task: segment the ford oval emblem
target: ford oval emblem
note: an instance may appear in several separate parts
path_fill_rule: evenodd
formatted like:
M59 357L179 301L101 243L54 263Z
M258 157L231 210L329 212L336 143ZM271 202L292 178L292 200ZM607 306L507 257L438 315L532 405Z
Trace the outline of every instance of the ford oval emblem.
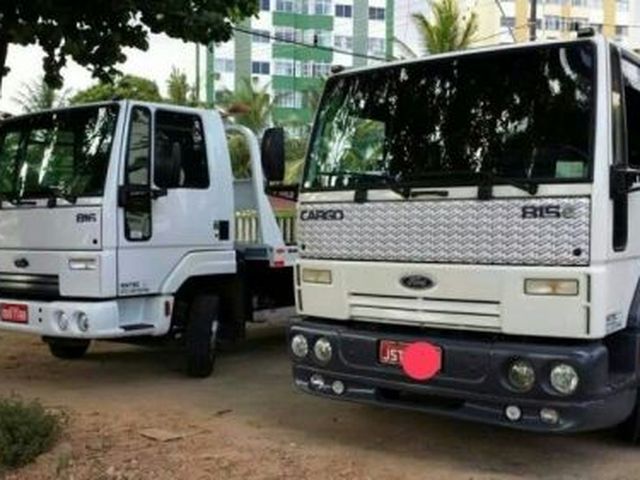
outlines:
M406 275L401 278L400 282L404 287L409 288L415 290L424 290L432 288L435 286L435 282L430 278L426 276L422 275Z

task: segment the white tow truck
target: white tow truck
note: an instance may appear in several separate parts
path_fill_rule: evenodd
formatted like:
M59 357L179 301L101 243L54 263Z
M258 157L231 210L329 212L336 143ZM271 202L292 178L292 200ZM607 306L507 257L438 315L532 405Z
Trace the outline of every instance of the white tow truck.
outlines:
M0 329L42 335L54 356L67 359L83 357L93 339L144 342L160 338L181 338L185 343L188 374L201 377L212 373L216 342L242 339L246 321L252 321L254 309L293 305L292 281L296 246L286 244L264 188L268 180L280 180L284 172L283 130L268 129L260 147L254 134L243 126L226 126L217 111L129 101L116 101L48 111L9 118L0 124ZM250 152L252 178L234 180L225 132L243 135ZM251 228L236 228L237 219L251 219Z
M638 55L586 30L574 40L477 49L338 73L328 80L314 128L299 199L296 298L301 320L290 325L289 338L295 385L307 392L331 398L407 408L534 431L559 432L590 430L619 425L626 438L636 442L640 436L640 61Z

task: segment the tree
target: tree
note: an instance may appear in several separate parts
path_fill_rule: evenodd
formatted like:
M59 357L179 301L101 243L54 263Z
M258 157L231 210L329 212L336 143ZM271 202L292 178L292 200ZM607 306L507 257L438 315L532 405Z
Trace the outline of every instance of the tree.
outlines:
M117 78L112 83L106 82L101 82L85 90L78 92L71 100L71 104L78 104L112 100L117 98L156 102L162 101L158 86L154 81L132 75L124 75Z
M95 77L104 82L118 73L115 65L127 59L123 51L127 47L144 50L148 49L148 33L164 33L171 37L204 44L229 40L232 33L232 24L256 13L258 6L256 0L144 0L102 1L68 0L64 2L56 2L49 0L14 0L0 2L0 81L9 71L6 65L8 48L10 44L25 45L39 44L45 52L43 63L45 81L51 87L62 87L61 70L70 58L82 66L89 68Z
M173 67L170 75L167 81L168 101L177 105L192 106L194 103L193 95L189 98L193 91L188 82L186 74L178 68Z
M30 113L48 109L56 108L65 106L68 101L69 90L61 89L55 89L46 84L42 77L27 83L23 83L22 88L13 99L21 108L24 113Z
M243 78L235 91L222 91L220 103L234 119L237 124L243 125L253 130L256 134L260 134L271 122L274 105L271 96L268 92L268 85L259 87L257 82L249 78Z
M426 54L433 54L456 50L465 49L471 44L478 29L478 18L474 11L467 19L461 14L457 0L437 0L432 3L433 20L428 19L424 14L412 14L422 38L422 46Z

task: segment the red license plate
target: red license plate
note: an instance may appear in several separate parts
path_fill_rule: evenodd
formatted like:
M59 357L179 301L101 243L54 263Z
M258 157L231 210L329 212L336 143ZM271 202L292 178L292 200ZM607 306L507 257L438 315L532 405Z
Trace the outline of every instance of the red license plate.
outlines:
M28 323L28 306L21 304L1 303L0 306L0 319L5 322L18 323L24 324Z
M409 345L409 343L386 340L381 340L379 346L378 358L380 363L388 365L400 365L402 361L403 350Z

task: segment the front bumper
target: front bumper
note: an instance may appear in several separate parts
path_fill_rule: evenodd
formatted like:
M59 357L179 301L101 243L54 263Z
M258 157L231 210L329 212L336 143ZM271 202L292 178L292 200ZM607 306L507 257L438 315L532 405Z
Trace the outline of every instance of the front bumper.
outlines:
M333 398L403 408L532 431L549 432L566 432L594 430L615 425L623 421L630 415L636 400L636 373L610 374L608 349L602 342L548 343L521 342L498 340L490 336L465 332L448 332L333 323L309 320L293 322L288 331L289 338L302 333L309 341L309 354L302 360L292 354L294 383L297 387L308 393ZM443 364L441 372L427 382L413 381L398 367L380 364L377 357L379 343L381 339L409 342L425 340L440 346L443 352ZM535 368L537 381L533 389L525 394L512 391L506 380L506 367L516 358L527 358ZM548 380L550 369L559 361L574 365L580 376L579 390L566 398L553 390ZM330 340L333 350L332 360L324 366L314 358L312 347L316 339L322 336ZM516 422L506 418L505 408L512 405L518 407L523 415ZM559 416L556 422L542 421L540 409L554 409ZM332 384L336 381L342 382L346 388L342 394L333 393ZM319 374L323 380L323 386L309 382L313 374Z
M33 334L46 337L56 337L82 339L111 339L145 335L158 336L166 333L170 325L170 317L165 314L164 301L171 301L171 297L156 296L154 297L137 297L94 301L72 300L57 300L53 301L0 298L0 305L7 303L11 304L26 305L28 309L28 322L22 323L0 321L0 330L12 331ZM88 318L88 330L82 331L78 323L78 312L83 312ZM59 316L62 311L68 321L60 323Z

